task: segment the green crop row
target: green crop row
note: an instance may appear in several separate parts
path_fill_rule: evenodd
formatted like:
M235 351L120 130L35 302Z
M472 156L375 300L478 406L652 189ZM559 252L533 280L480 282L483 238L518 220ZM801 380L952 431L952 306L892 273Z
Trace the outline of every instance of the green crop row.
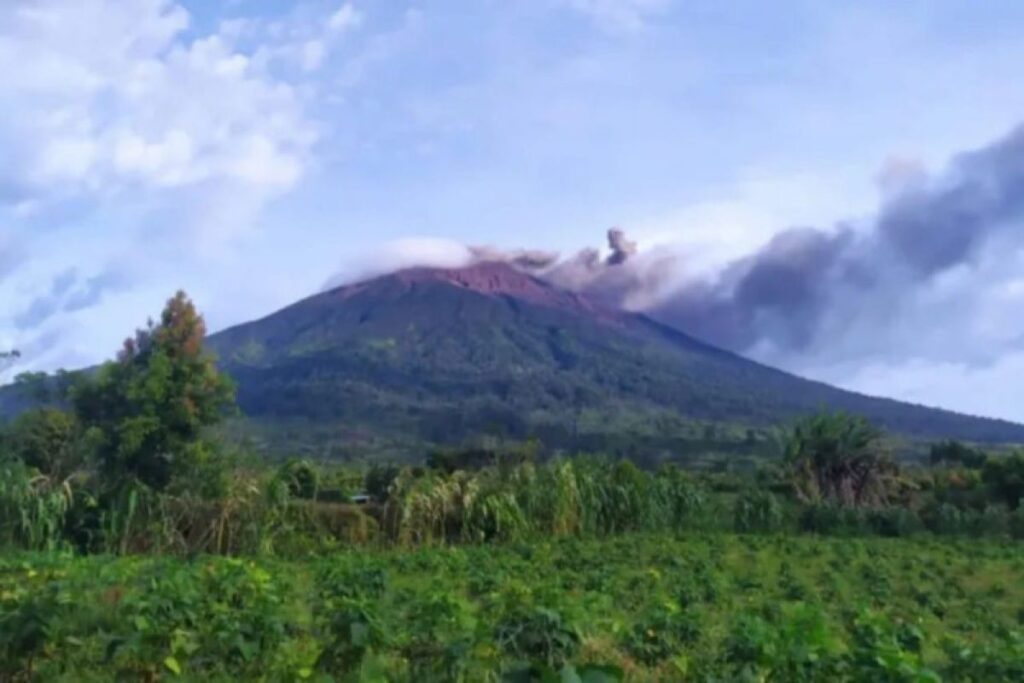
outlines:
M262 559L17 555L0 559L0 681L210 680L323 681L995 681L1024 680L1024 553L1016 543L911 539L827 539L785 536L627 534L606 540L562 539L501 545L351 551L299 560Z

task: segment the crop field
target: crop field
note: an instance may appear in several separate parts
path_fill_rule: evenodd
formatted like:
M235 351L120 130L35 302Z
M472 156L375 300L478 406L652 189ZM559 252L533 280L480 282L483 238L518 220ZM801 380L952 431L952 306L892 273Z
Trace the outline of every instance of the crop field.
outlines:
M603 540L568 539L490 546L442 546L413 549L361 549L298 560L271 559L72 556L56 554L13 554L0 561L0 680L83 681L138 680L397 681L938 681L1024 681L1024 548L1013 542L916 539L852 539L718 534L683 536L631 534Z

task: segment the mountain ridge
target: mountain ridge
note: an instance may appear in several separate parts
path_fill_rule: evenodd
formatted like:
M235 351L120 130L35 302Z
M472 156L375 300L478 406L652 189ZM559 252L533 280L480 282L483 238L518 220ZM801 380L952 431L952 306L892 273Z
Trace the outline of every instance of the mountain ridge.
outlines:
M850 392L797 376L713 346L643 314L614 309L501 263L487 262L460 268L412 268L317 293L256 321L232 327L209 337L223 367L239 381L242 410L256 418L299 417L322 421L340 420L410 431L430 441L459 440L492 421L515 423L511 436L543 433L555 441L571 445L581 416L615 423L628 414L647 424L672 415L686 419L762 428L822 407L855 411L898 433L920 438L954 437L973 441L1024 442L1024 425ZM455 426L424 428L424 422L447 420ZM410 420L385 418L389 410Z

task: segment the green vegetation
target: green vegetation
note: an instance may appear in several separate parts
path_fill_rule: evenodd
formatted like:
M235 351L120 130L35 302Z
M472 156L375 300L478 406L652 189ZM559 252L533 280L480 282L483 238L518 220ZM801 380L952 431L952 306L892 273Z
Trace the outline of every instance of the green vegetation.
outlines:
M373 681L1005 681L1024 677L1024 452L991 453L956 441L936 443L927 464L903 465L889 456L889 440L863 418L837 413L811 414L777 435L776 456L743 471L686 470L668 461L652 468L606 456L548 457L539 441L481 440L466 447L434 449L418 464L330 464L295 457L277 465L237 452L215 436L218 422L232 414L231 388L202 348L203 321L181 293L170 300L159 322L136 334L116 360L61 387L49 406L24 413L0 432L0 667L0 681L162 680Z
M1024 677L1024 563L1019 548L1004 542L830 539L772 536L632 534L604 540L567 538L510 545L351 550L300 560L275 559L94 557L15 555L0 560L0 675L10 680L81 681L121 680L504 681L578 680L589 681L1011 681Z

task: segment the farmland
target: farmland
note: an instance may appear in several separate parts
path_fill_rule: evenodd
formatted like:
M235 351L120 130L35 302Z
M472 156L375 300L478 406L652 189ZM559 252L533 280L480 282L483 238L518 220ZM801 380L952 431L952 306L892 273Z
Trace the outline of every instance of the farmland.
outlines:
M1024 550L1012 542L917 539L849 539L716 533L687 535L631 534L602 540L568 539L502 545L352 550L299 560L272 559L73 556L57 554L20 554L0 559L2 674L6 680L204 680L431 681L569 680L611 681L708 680L1006 681L1024 678Z

